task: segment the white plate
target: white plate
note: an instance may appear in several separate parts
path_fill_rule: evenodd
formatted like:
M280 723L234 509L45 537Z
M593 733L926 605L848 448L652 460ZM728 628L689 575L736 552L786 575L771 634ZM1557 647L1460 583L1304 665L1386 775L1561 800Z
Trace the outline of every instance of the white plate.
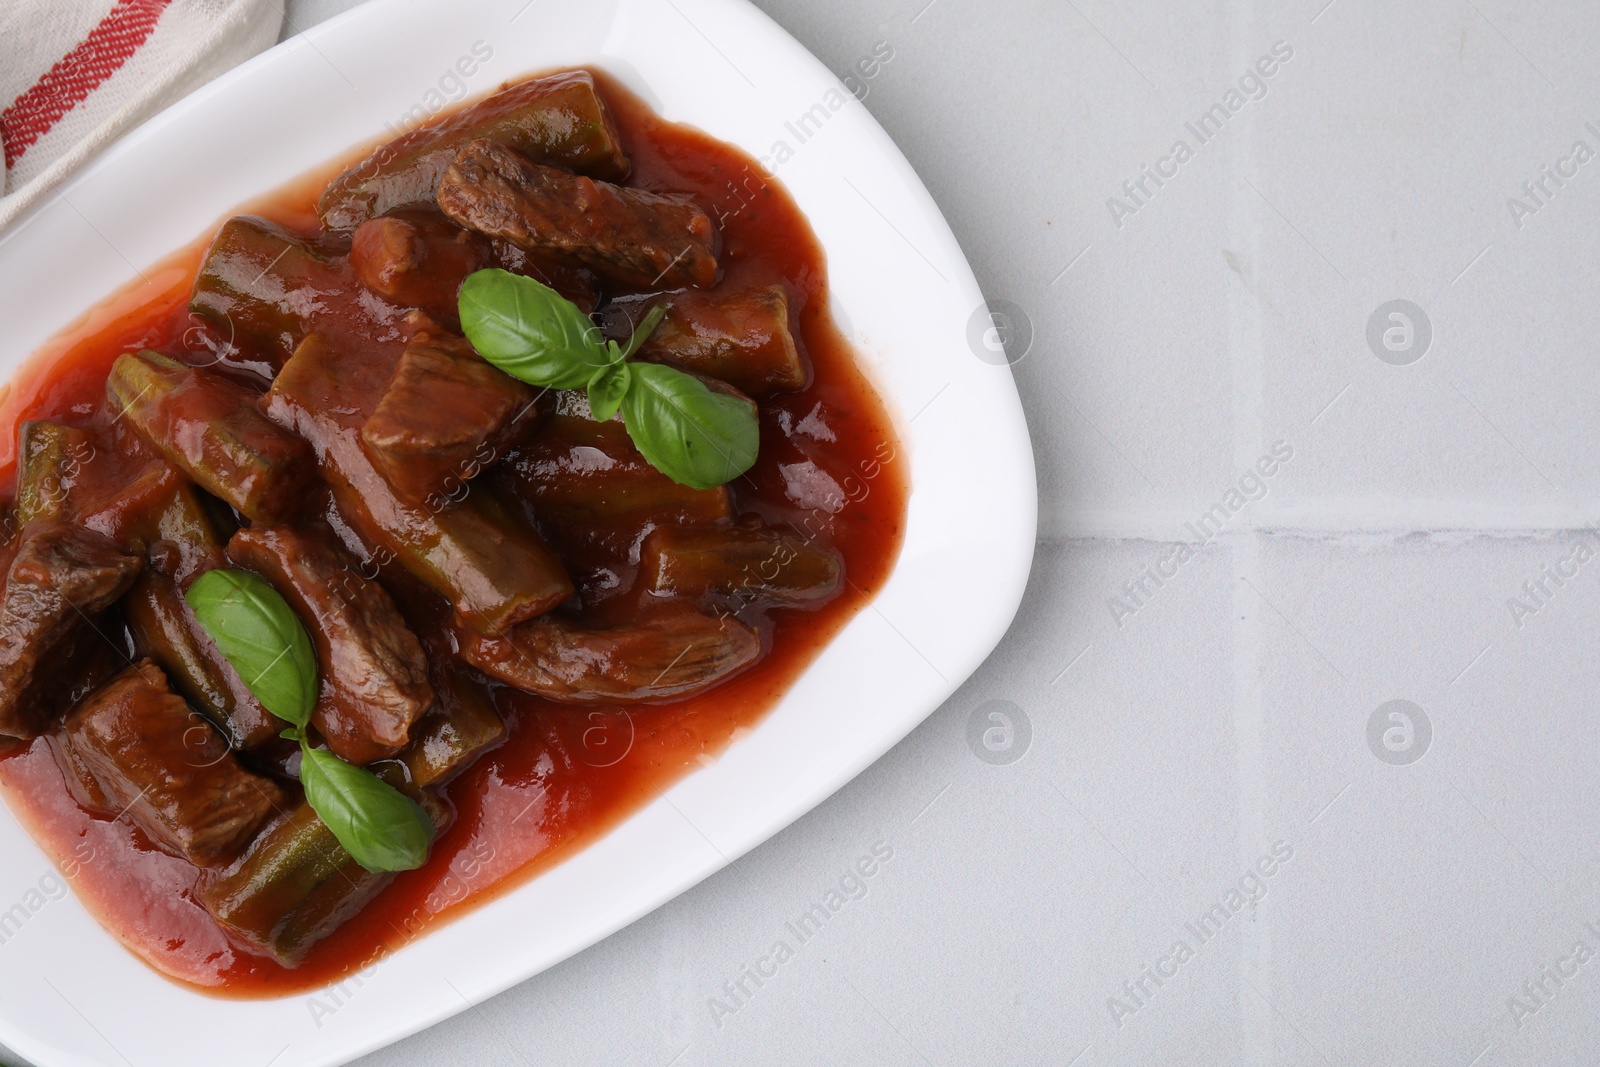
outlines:
M783 141L794 154L774 169L810 219L826 250L837 316L896 413L910 459L913 490L903 556L879 599L848 626L759 728L586 851L500 900L422 938L346 989L337 1013L314 1015L306 996L257 1002L210 999L163 980L114 941L71 896L42 905L0 947L0 1040L43 1067L120 1063L169 1067L294 1067L344 1062L462 1010L587 947L690 887L807 812L899 741L979 665L1005 631L1021 598L1035 543L1036 492L1030 442L1009 369L976 359L967 334L982 297L957 243L917 176L866 110L840 91L837 79L763 14L739 0L614 0L610 2L382 0L330 21L237 69L134 132L0 242L1 375L136 271L214 227L234 207L375 136L421 101L478 41L494 50L467 88L480 95L507 78L560 65L600 64L670 119L686 121L762 157ZM0 815L0 915L52 870L8 812ZM803 144L788 125L821 103L828 116Z

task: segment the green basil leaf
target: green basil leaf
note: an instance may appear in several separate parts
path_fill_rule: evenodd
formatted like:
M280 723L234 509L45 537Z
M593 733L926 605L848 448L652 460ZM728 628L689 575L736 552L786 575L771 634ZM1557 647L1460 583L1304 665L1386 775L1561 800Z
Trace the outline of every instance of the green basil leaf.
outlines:
M630 365L632 384L621 405L628 433L647 461L678 483L697 489L712 489L732 480L753 466L760 446L756 404L746 398L714 392L697 378L665 366L648 363L634 363Z
M629 389L632 381L630 364L619 362L603 370L589 383L587 392L592 418L602 422L610 419L616 413Z
M570 301L539 281L498 269L486 269L471 273L460 288L458 310L464 333L478 353L494 366L532 385L557 389L575 389L585 386L597 371L613 359L594 322Z
M266 580L251 572L219 569L207 572L193 583L185 596L199 622L251 692L271 714L303 729L308 723L318 695L318 665L309 635L296 613Z
M353 858L370 872L392 872L416 869L425 862L435 833L432 821L418 804L365 769L353 766L329 752L302 745L301 781L309 804Z

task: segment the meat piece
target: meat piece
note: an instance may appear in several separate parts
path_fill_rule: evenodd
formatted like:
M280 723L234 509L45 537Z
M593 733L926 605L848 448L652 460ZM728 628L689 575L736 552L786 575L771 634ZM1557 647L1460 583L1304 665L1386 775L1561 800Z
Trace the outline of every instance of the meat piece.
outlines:
M606 629L594 628L550 615L520 625L504 637L494 638L464 630L457 634L463 658L482 671L528 693L560 703L579 704L598 702L636 703L680 698L708 689L755 660L760 653L761 639L754 630L728 615L720 619L692 612L670 612L629 625Z
M838 592L843 578L842 559L836 550L807 540L790 528L743 525L725 529L678 527L659 527L647 535L641 546L639 580L641 587L654 595L694 598L710 594L730 596L743 600L760 599L795 605L824 601Z
M259 350L271 367L280 366L307 332L309 315L319 309L322 296L346 284L335 258L297 234L273 222L256 216L237 216L222 225L201 263L191 295L190 311L213 325L221 343Z
M412 502L439 508L465 494L465 484L497 460L506 444L530 430L536 417L533 388L485 362L464 338L422 331L411 338L381 399L362 429L362 440L371 459L399 495Z
M303 503L313 467L310 447L272 422L260 411L258 395L219 376L190 367L150 351L121 356L113 366L107 385L108 398L122 411L141 436L190 478L256 522L273 522L290 515Z
M333 752L352 764L361 765L397 754L409 743L411 727L435 702L423 650L384 588L360 575L357 563L329 540L285 527L252 527L239 531L228 544L228 556L237 564L261 574L279 591L307 625L318 655L323 683L312 719Z
M160 669L144 660L125 671L79 706L65 721L65 735L78 764L90 772L108 804L126 814L154 843L201 866L212 866L233 860L286 800L280 786L245 769L209 723L171 692Z
M560 562L531 528L507 514L488 492L473 492L465 500L437 511L403 501L374 466L360 442L360 426L376 406L392 367L357 352L340 352L314 334L305 341L274 382L267 404L268 416L312 442L340 512L365 542L374 545L448 600L471 625L491 633L549 610L573 594L573 586Z
M592 271L559 256L534 254L456 225L431 206L404 209L363 222L353 234L350 261L355 278L369 290L397 306L422 310L437 320L455 323L458 317L458 293L463 280L473 271L494 265L542 281L587 312L598 304L598 291Z
M761 397L804 388L808 376L790 329L788 298L784 288L776 285L731 293L686 291L661 299L666 315L641 348L639 357L724 381L750 396ZM626 298L608 305L604 317L608 336L627 338L654 301Z
M625 178L630 168L616 130L589 71L572 71L516 83L464 109L424 125L386 143L330 182L317 205L328 230L350 230L368 219L405 205L432 202L441 175L462 145L473 138L488 138L507 145L535 160L616 181Z
M254 749L278 736L285 724L265 710L198 623L174 580L155 570L146 570L123 600L123 610L139 653L153 660L192 705L214 723L237 749Z
M618 286L641 291L676 289L691 285L707 289L717 282L716 231L710 217L688 198L621 187L532 162L494 141L476 140L464 147L441 179L436 200L445 214L460 224L533 252L551 252L571 257Z
M143 564L138 558L126 555L106 537L61 522L35 528L23 539L9 568L0 602L0 735L29 739L42 732L53 709L37 698L37 688L57 668L52 653L71 647L77 631L92 626L94 617L121 597L135 580Z
M453 321L457 312L457 295L462 282L472 272L490 264L491 242L450 222L435 211L408 211L371 219L359 225L353 236L350 261L356 277L366 288L400 307L417 308Z

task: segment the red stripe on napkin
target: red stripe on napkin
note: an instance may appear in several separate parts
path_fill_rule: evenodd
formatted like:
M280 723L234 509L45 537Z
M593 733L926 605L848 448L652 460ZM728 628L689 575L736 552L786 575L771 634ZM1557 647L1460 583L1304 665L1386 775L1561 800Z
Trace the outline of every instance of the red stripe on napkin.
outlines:
M118 0L112 9L73 50L59 61L0 115L0 139L4 146L5 165L8 169L69 110L77 105L123 65L146 41L171 0Z

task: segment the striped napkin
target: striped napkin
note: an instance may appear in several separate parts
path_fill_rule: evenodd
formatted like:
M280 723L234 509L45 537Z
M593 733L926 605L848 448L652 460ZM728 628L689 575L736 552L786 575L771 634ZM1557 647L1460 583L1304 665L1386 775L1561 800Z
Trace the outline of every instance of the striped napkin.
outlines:
M199 86L276 42L283 17L283 0L0 0L0 139L4 147L5 179L0 188L0 231L116 137Z

